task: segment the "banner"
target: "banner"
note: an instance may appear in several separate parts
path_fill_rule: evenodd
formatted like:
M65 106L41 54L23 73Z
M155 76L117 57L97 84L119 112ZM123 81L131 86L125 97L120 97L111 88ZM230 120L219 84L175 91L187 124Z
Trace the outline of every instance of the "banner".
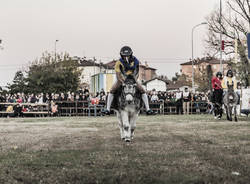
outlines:
M247 33L247 40L248 54L248 59L250 59L250 33Z

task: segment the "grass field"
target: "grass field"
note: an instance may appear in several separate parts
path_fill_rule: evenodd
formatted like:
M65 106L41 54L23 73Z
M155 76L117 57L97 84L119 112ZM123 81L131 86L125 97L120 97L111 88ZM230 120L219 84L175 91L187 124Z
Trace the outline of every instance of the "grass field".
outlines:
M145 184L162 183L193 183L197 184L210 183L250 183L250 118L240 118L238 122L229 122L225 120L215 121L211 115L169 116L139 116L133 142L129 145L121 142L116 117L90 117L38 118L0 119L0 183L23 183L27 184L46 183L56 184L73 183L107 184L114 183L141 183Z

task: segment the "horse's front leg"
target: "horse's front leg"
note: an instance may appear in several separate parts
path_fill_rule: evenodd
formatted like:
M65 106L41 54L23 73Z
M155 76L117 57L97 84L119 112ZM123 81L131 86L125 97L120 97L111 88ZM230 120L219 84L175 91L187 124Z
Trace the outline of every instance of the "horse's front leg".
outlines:
M229 108L226 104L225 107L227 118L228 121L229 119Z
M234 116L235 122L239 121L237 119L237 110L235 105L234 108Z
M232 107L227 108L229 109L229 113L228 111L229 115L229 121L232 121Z
M131 140L131 128L129 122L128 112L126 111L121 111L121 117L123 125L124 137L126 142L130 142Z
M131 114L130 120L131 130L131 138L132 140L134 136L134 132L136 127L136 121L138 117L139 112L135 112L132 116Z
M120 135L122 140L126 139L125 138L123 126L122 120L120 112L117 111L116 115L117 114L119 128L120 130Z

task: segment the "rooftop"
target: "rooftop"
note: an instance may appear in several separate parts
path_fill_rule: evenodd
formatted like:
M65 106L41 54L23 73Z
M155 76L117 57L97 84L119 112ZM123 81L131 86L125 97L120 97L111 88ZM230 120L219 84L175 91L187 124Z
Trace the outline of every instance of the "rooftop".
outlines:
M215 64L220 64L220 60L216 58L210 57L206 57L202 58L194 59L194 65L198 65L202 63ZM189 61L181 64L179 65L192 65L192 60ZM228 64L229 61L226 60L222 60L222 64Z

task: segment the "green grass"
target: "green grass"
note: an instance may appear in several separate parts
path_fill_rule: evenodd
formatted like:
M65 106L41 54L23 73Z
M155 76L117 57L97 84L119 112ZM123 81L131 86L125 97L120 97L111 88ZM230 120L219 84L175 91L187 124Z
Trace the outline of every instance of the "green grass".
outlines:
M0 119L0 183L28 183L32 184L41 183L104 183L143 183L147 184L158 183L225 183L248 183L250 179L250 159L249 126L250 122L241 117L239 122L215 121L211 115L201 115L179 116L140 116L137 122L137 127L134 141L129 145L122 142L119 137L119 132L116 117L99 117L95 118L89 117L40 118L36 119L32 118L18 119ZM239 171L239 176L231 174ZM22 138L28 141L22 143Z

